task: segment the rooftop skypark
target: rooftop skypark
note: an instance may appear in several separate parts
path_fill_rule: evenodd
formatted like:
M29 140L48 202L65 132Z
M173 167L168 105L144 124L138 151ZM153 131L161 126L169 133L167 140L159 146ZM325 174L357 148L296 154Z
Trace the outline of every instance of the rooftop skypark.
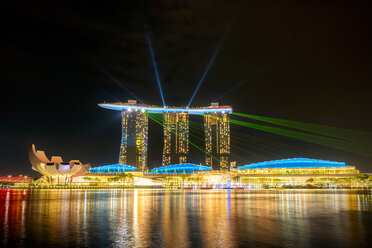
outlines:
M232 106L218 106L218 104L213 104L207 107L195 107L191 108L185 107L163 107L155 106L151 105L139 104L129 101L126 103L121 102L113 103L104 103L98 104L100 107L112 110L121 111L141 111L151 113L163 113L167 112L176 113L186 113L194 115L200 114L217 113L232 113Z

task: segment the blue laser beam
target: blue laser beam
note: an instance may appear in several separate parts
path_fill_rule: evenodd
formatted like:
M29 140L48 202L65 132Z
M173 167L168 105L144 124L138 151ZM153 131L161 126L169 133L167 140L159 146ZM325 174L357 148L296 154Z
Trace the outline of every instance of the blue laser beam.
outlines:
M118 80L112 75L102 68L100 68L101 71L117 85L123 89L129 94L135 98L135 99L144 104L144 102L140 99L131 91L127 88Z
M159 89L160 92L163 105L163 107L166 107L165 101L160 79L157 66L156 63L153 49L151 39L146 27L146 36L151 56L154 69Z
M293 50L289 51L289 52L273 61L270 62L265 65L258 70L254 72L249 76L246 78L240 81L231 88L212 101L212 102L216 102L217 101L226 95L230 93L236 89L243 85L249 81L255 78L261 74L269 69L283 59L293 52Z
M96 88L110 98L111 98L117 102L120 102L120 100L110 94L101 88L97 86Z
M215 50L210 59L204 72L195 90L187 106L187 108L189 107L200 87L207 75L215 60L225 41L227 37L230 32L232 24L231 23L228 27L228 28L222 38L219 42Z

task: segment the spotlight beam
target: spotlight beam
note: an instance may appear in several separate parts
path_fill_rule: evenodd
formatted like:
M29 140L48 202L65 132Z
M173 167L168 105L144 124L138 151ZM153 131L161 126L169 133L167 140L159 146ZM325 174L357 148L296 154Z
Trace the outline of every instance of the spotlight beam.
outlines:
M270 62L266 64L258 70L254 72L250 75L244 79L235 84L233 87L228 90L212 101L212 102L216 102L217 101L228 94L235 90L246 83L254 79L261 74L269 69L277 63L289 55L292 51L289 52L273 61Z
M189 107L197 93L200 87L207 75L215 60L225 41L227 37L230 32L232 24L230 24L228 28L222 38L219 42L215 50L210 59L208 64L193 94L187 106L188 107Z
M163 105L163 107L166 107L165 101L160 79L158 69L156 64L155 57L152 45L152 43L150 35L146 27L146 37L149 49L151 56L152 61L154 70L155 72L156 79L159 89Z
M102 92L107 96L110 98L114 99L116 102L120 102L120 100L110 94L104 90L99 87L95 87Z
M110 79L118 86L123 89L129 94L135 98L137 100L143 104L145 103L140 99L132 92L127 88L118 80L112 75L102 68L99 69Z

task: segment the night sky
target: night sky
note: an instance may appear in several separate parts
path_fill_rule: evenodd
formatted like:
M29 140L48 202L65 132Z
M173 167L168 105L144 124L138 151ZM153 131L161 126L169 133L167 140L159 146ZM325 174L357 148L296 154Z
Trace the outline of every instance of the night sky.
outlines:
M27 152L30 145L34 144L48 155L61 155L65 160L78 159L96 166L117 162L120 142L120 113L103 109L96 105L102 102L126 101L133 98L121 85L130 90L147 104L162 105L145 34L145 25L151 37L167 106L186 106L219 42L223 45L191 106L205 106L221 95L220 104L232 106L235 112L299 121L372 132L372 99L371 94L372 64L370 4L366 1L195 1L103 1L96 3L89 1L29 1L0 1L1 107L0 152L0 175L16 174L36 175L28 161ZM372 157L356 154L232 125L232 130L286 145L287 148L258 146L247 140L246 153L232 149L233 157L239 164L299 156L344 161L366 172L372 172ZM149 168L158 167L161 161L162 129L157 123L149 122ZM203 154L192 147L188 161L198 163L203 162ZM103 71L112 74L120 83L113 82ZM300 148L302 152L292 153L288 146ZM245 79L250 79L231 91L228 91Z

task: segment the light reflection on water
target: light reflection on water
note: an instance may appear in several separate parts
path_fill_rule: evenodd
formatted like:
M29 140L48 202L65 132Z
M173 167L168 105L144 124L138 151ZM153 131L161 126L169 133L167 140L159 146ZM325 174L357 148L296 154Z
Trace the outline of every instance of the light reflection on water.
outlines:
M201 190L197 191L167 190L0 190L0 236L4 247L20 247L24 246L41 247L51 246L56 247L252 247L368 247L372 240L372 198L371 191L277 191Z

